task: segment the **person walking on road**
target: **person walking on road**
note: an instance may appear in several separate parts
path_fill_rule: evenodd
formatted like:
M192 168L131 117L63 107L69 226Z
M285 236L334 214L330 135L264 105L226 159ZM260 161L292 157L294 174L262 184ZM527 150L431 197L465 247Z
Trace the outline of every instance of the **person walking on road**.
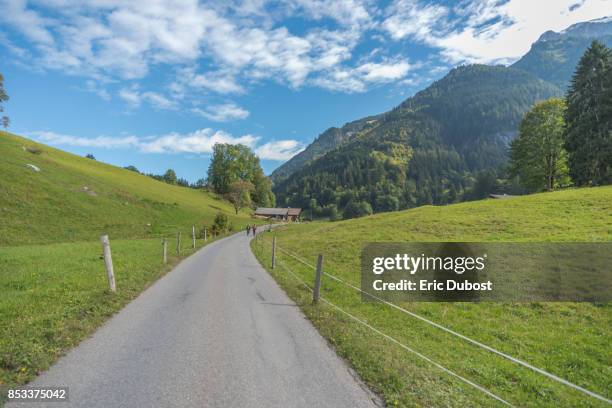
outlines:
M249 236L251 228L250 224L249 226L248 224L246 227L247 236Z
M253 233L253 235L257 235L256 234L257 227L254 223L252 227Z

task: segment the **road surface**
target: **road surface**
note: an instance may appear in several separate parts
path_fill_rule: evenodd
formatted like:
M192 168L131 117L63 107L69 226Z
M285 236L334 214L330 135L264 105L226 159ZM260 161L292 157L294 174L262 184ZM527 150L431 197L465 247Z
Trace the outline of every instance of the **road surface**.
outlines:
M210 244L184 261L134 300L89 338L62 358L29 386L35 387L50 386L69 386L69 404L52 403L48 406L99 407L354 407L374 407L376 399L354 376L349 368L330 348L300 311L259 264L249 249L249 239L243 232ZM27 407L41 406L40 403L23 403Z

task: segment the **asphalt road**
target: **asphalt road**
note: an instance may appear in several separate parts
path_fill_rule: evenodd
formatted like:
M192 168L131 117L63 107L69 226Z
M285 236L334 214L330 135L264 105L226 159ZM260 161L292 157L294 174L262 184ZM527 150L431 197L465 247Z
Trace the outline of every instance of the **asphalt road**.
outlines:
M210 244L186 260L144 292L109 321L92 336L70 352L32 383L30 387L69 386L69 404L52 403L47 406L105 407L374 407L375 398L354 376L345 363L336 355L294 304L260 265L250 251L246 235L241 233ZM24 407L42 406L40 403L23 403Z

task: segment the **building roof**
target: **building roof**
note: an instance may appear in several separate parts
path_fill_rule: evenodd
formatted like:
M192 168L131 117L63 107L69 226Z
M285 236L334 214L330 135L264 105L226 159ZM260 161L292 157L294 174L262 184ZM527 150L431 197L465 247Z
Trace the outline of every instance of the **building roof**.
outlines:
M287 216L299 216L302 210L301 208L288 208Z
M260 207L255 210L255 215L266 216L298 216L301 212L301 208L268 208Z
M288 209L286 208L267 208L261 207L256 209L255 213L256 215L273 216L283 216L287 215Z
M500 194L489 194L489 197L495 199L504 199L516 197L514 195Z

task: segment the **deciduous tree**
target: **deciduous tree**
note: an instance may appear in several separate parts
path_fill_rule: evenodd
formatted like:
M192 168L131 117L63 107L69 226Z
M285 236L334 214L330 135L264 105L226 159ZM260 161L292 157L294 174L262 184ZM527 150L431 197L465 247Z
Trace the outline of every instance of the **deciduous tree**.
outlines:
M561 99L554 98L536 104L530 111L526 113L521 123L518 137L511 142L510 161L510 173L512 177L518 176L521 184L531 191L545 190L550 191L557 187L569 184L567 161L567 153L564 148L564 122L565 102Z
M177 176L174 170L172 169L168 169L162 177L163 181L164 181L169 184L176 184L177 180Z
M271 189L270 181L265 177L258 158L248 147L240 144L235 145L229 144L216 144L213 149L213 157L209 166L208 173L208 182L215 192L225 195L230 192L230 186L237 181L245 181L250 183L253 187L249 192L251 200L258 205L266 207L275 205L275 199Z
M231 202L235 210L236 214L243 208L250 206L251 202L251 193L254 189L253 184L247 181L239 180L230 184L228 193L226 195L227 199Z

